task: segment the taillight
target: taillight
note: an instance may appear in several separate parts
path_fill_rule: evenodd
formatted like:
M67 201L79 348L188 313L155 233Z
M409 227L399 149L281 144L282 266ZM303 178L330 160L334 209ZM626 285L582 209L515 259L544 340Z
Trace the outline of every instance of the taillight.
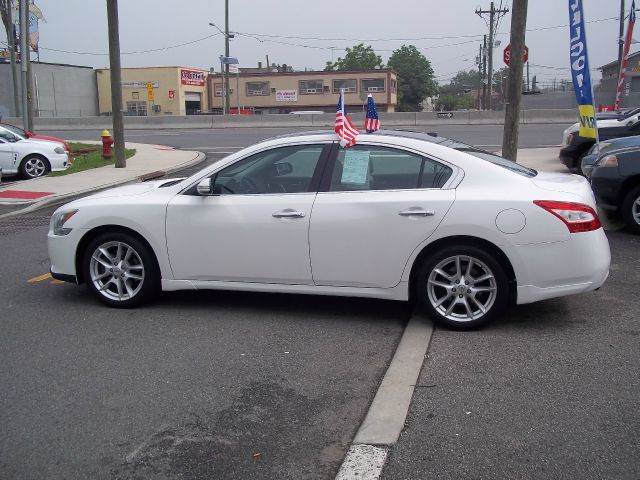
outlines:
M565 223L571 233L575 233L592 231L601 228L601 224L598 215L590 206L583 204L571 202L542 200L536 200L534 203L560 219Z

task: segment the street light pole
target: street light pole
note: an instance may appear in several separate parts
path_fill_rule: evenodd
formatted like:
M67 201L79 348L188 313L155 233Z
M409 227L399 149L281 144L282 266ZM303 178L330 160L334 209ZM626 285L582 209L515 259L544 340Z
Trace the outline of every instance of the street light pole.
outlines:
M110 70L112 110L113 129L113 133L115 152L115 168L125 168L126 166L122 104L121 70L120 53L118 11L118 4L117 0L107 0L107 10Z
M224 71L224 80L225 100L225 104L224 115L229 113L230 98L229 87L229 64L225 62ZM225 0L225 57L230 57L229 44L229 7L228 0Z

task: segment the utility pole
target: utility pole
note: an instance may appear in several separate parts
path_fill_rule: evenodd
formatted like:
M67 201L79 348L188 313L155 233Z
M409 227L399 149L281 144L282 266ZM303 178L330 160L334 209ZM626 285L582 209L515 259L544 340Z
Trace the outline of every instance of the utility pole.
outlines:
M477 109L480 110L482 109L482 100L481 96L482 88L482 68L483 60L482 62L483 56L483 45L479 45L478 68L478 82L477 105Z
M224 69L224 80L225 100L224 115L229 113L230 100L229 83L229 64L225 62ZM229 7L228 0L225 0L225 57L229 57L230 53L229 48Z
M28 131L34 132L33 120L34 116L34 99L33 78L31 62L30 55L30 47L28 35L28 21L27 23L26 47L27 75L27 93L28 123ZM27 5L26 8L28 17L28 0L27 1Z
M492 92L493 60L493 51L495 39L495 30L497 21L505 14L509 12L509 8L500 9L496 9L493 0L490 5L490 9L488 10L477 9L475 13L481 17L487 13L489 16L489 28L488 51L488 70L487 83L488 81L486 108L491 111L492 105Z
M12 5L10 1L6 1L6 14L8 26L8 30L7 34L8 38L8 46L10 53L10 63L12 82L13 104L14 109L13 114L14 117L20 117L20 112L18 78L16 64L16 48L15 39L16 39L14 27L14 21L12 17Z
M112 109L113 132L115 155L115 168L125 168L126 164L124 138L124 129L122 107L122 96L121 73L119 31L118 10L118 0L107 0L107 6L108 27L109 47Z
M487 37L488 36L484 35L483 46L482 78L483 82L482 105L482 109L485 110L487 109L487 84L486 80L487 76Z
M523 70L523 63L525 48L525 40L528 0L513 0L512 8L511 29L510 39L511 49L507 88L507 101L505 107L505 114L502 155L506 159L517 161L517 154L520 114Z
M28 117L29 113L27 95L27 75L28 37L25 33L27 30L27 0L20 0L19 7L20 31L19 29L20 37L21 76L22 92L22 107L23 127L24 131L29 129L29 122Z

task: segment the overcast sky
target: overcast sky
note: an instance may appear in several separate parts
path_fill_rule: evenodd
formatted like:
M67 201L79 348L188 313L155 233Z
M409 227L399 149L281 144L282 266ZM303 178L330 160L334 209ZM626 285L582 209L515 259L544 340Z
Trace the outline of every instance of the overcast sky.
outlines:
M431 62L440 83L444 83L459 70L474 68L479 43L488 31L487 23L473 12L478 7L489 8L490 0L397 0L390 2L327 0L298 2L290 0L230 0L230 30L255 36L238 35L231 43L231 55L239 58L242 66L254 67L268 55L271 62L291 65L297 70L322 69L327 61L342 55L346 47L362 41L373 46L386 62L392 50L405 43L416 45ZM175 65L205 69L219 68L217 57L224 51L224 37L218 35L187 45L155 52L132 54L125 53L169 47L197 40L218 33L208 22L212 22L224 29L224 0L195 0L176 2L141 0L121 0L119 4L122 65L126 67ZM36 0L47 22L40 25L41 61L108 67L106 0ZM568 27L541 30L536 29L566 25L568 21L567 0L529 0L526 42L530 50L531 74L542 80L569 78L568 61ZM587 25L588 44L592 70L617 58L618 21L619 0L583 0ZM501 21L496 39L503 43L495 51L494 65L502 67L502 50L508 43L511 17L508 13ZM256 34L289 37L309 37L309 39L268 37L255 38ZM400 41L387 39L410 39L416 37L429 39ZM65 53L54 50L92 54ZM310 37L334 40L315 40ZM503 6L512 4L505 0Z

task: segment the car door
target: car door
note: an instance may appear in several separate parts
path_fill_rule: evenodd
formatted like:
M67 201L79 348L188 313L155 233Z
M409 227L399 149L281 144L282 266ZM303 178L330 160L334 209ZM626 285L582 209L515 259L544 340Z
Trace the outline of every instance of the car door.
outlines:
M14 163L15 158L15 154L13 150L12 144L4 139L5 138L0 138L0 168L2 169L2 173L7 174L15 172L15 167Z
M167 246L174 279L295 284L312 284L308 241L309 219L321 174L332 143L285 146L266 150L232 163L211 177L214 196L200 196L192 189L174 198L168 205L166 221Z
M453 177L454 167L433 160L409 151L360 143L352 148L339 150L327 171L326 176L313 208L310 231L311 260L314 284L321 285L390 288L399 284L406 263L414 249L434 232L454 201L456 190L443 188Z

